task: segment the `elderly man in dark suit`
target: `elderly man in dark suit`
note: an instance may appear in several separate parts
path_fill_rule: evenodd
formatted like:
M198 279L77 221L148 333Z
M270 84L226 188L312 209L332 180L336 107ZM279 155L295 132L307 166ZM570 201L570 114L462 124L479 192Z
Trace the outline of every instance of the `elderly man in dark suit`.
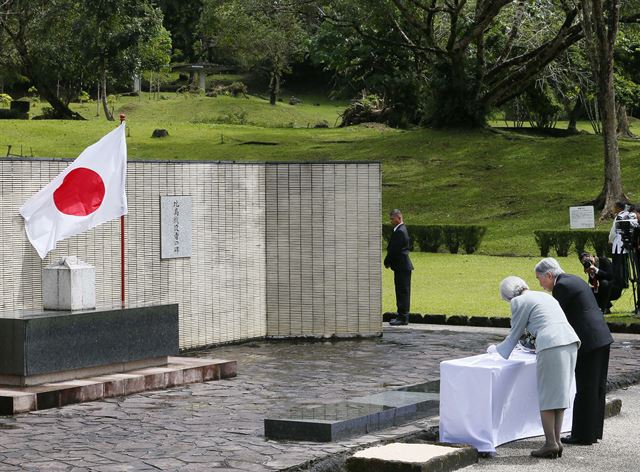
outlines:
M544 258L535 267L535 274L541 286L552 293L564 311L568 321L575 331L581 341L575 370L576 388L571 435L560 439L565 444L590 445L602 439L605 407L605 399L610 347L613 339L592 291L585 281L575 275L565 274L557 261L553 258Z
M398 316L390 321L390 325L407 325L409 321L411 281L411 277L413 266L409 256L410 244L410 240L408 232L403 220L402 214L399 209L395 209L390 212L390 220L393 227L393 231L387 249L387 254L384 260L384 266L394 271L394 281Z

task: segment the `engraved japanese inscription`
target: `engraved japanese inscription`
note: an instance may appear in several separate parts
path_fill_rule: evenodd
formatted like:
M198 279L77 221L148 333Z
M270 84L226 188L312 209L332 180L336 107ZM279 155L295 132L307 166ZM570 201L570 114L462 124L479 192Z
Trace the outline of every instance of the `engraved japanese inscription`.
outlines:
M192 196L160 196L161 212L161 258L166 259L191 257L192 253Z

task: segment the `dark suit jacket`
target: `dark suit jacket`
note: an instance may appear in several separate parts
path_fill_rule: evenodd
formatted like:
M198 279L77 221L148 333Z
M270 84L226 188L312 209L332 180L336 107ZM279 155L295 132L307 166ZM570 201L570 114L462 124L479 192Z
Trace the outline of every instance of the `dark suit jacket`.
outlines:
M396 230L392 234L387 249L387 254L384 260L385 267L389 267L394 271L413 271L413 266L409 257L410 239L406 226L404 224L400 224Z
M596 274L596 278L601 281L613 281L614 275L612 262L608 258L604 257L598 257L598 273Z
M613 340L603 315L591 290L587 283L577 276L569 274L561 274L556 278L556 282L552 292L553 297L558 301L571 325L582 342L579 353L585 353L604 346L611 344Z

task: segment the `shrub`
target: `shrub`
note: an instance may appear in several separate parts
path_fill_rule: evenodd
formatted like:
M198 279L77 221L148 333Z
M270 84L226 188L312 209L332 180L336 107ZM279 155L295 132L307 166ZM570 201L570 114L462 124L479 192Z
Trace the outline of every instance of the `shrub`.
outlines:
M412 225L408 227L410 234L418 243L421 252L437 252L443 242L443 232L441 227L436 225L428 225L424 226Z
M605 256L610 253L609 242L609 232L600 231L598 232L591 232L589 240L593 246L594 250L598 256Z
M563 257L567 257L572 244L577 255L584 251L589 242L593 247L595 253L600 256L605 256L608 252L608 232L603 231L581 230L539 230L534 232L535 239L540 251L541 257L548 257L551 249L555 249L557 255Z
M219 124L242 125L247 124L248 120L248 112L245 110L238 110L236 111L230 111L224 114L219 114L216 120Z
M457 254L461 246L467 254L472 254L478 249L483 238L486 232L486 227L478 225L406 225L412 240L412 250L414 249L413 242L417 243L417 248L422 252L438 252L441 246L445 245L449 252ZM389 242L393 229L389 224L382 225L382 237L385 244Z
M534 231L535 240L540 250L541 257L548 257L550 250L555 244L555 239L551 231Z
M247 85L242 82L238 81L234 82L227 87L228 92L234 97L238 97L240 95L246 96L248 93L248 89Z
M458 231L458 227L451 225L447 225L443 227L444 238L444 242L450 253L457 254L459 250L460 244L460 232Z
M0 109L0 119L28 119L28 114L22 113L20 111L13 109Z
M475 225L471 225L463 227L462 232L462 245L464 249L467 254L471 254L475 253L479 246L483 238L486 233L487 228L485 226Z
M90 102L91 100L91 98L87 91L86 93L84 90L80 92L77 98L77 101L81 103Z
M11 96L7 94L3 93L0 93L0 105L4 106L8 106L11 102L13 100Z

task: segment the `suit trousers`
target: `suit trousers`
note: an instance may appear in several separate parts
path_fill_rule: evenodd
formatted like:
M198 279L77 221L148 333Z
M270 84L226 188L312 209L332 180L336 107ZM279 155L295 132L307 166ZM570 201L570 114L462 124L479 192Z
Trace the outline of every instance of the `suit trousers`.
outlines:
M610 307L611 294L613 286L611 282L607 280L603 280L598 282L598 291L593 293L599 306L603 313Z
M571 436L582 442L589 444L596 442L603 437L603 431L606 397L606 389L610 349L610 345L605 346L585 353L578 353L575 372L576 382L576 394L573 409L573 419Z
M404 314L408 315L410 311L411 273L411 271L394 271L394 281L398 315L399 314Z

